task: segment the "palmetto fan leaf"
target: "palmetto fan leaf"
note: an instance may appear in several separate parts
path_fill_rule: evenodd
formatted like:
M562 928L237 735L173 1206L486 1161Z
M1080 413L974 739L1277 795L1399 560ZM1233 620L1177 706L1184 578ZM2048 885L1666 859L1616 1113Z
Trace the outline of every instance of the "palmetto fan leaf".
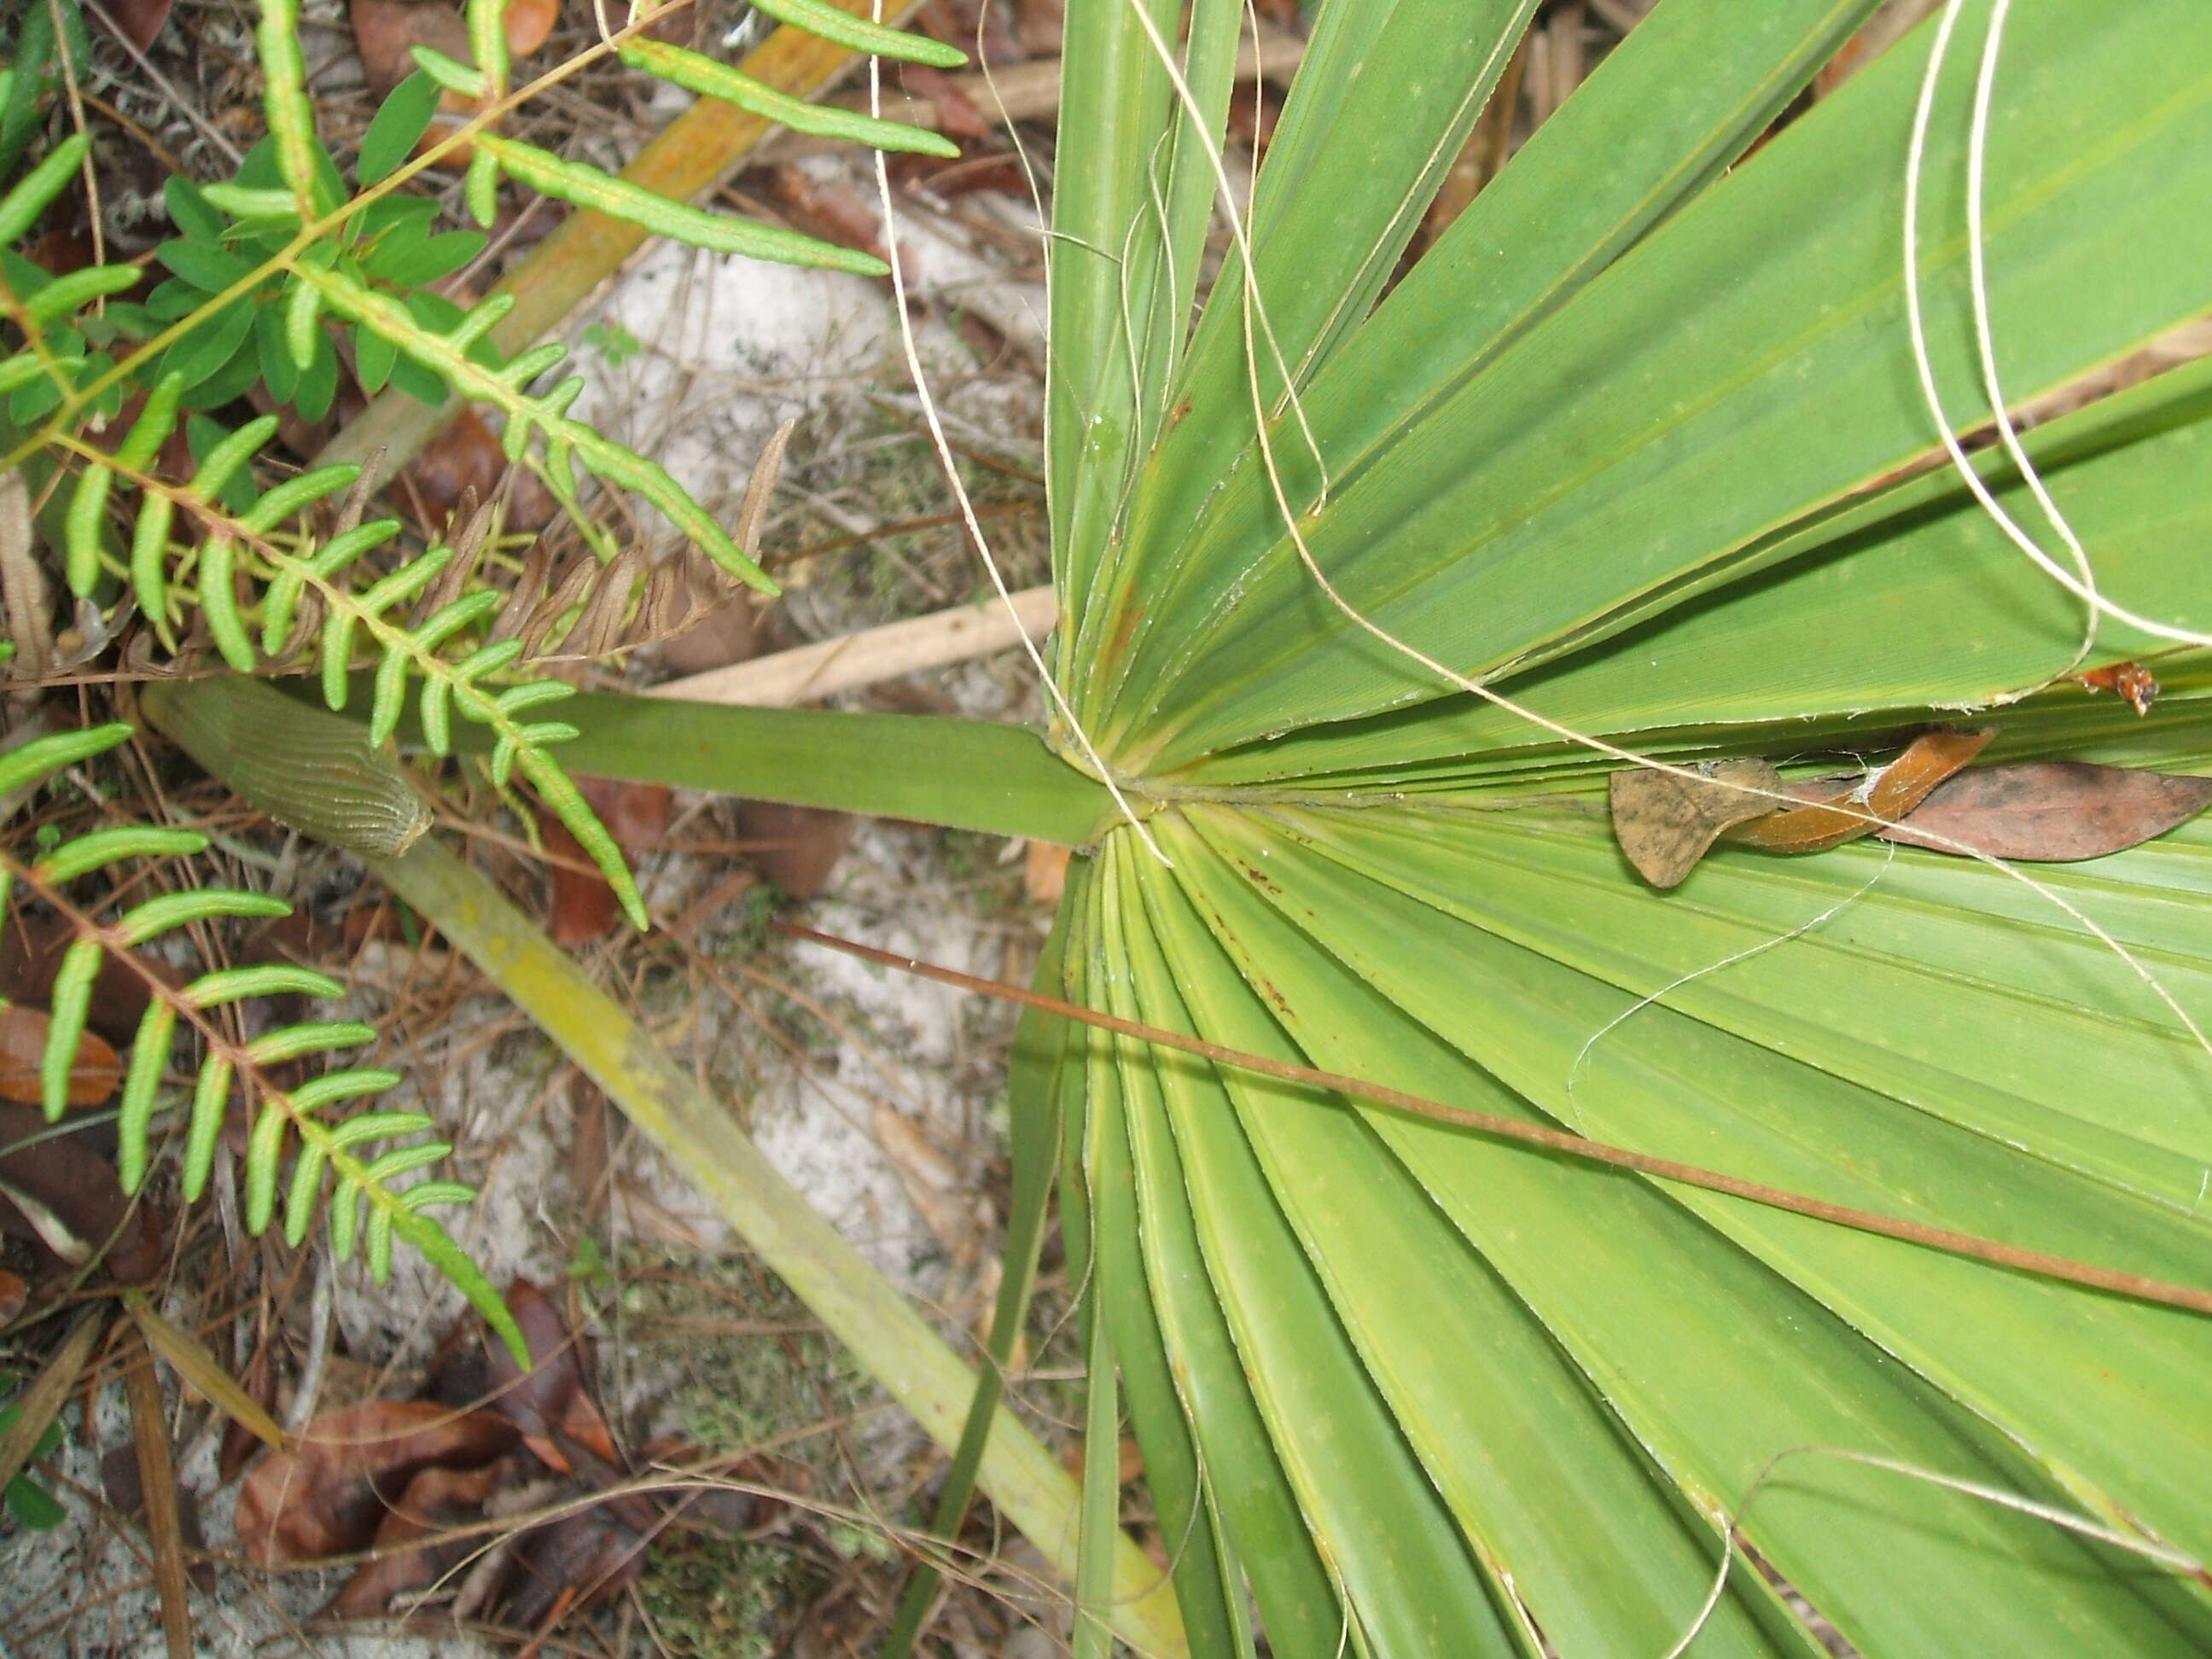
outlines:
M2192 825L2132 851L2036 876L1873 842L1795 860L1723 848L1671 894L1644 887L1614 849L1603 787L1617 761L1464 692L1363 631L1304 568L1281 507L1345 599L1392 633L1571 730L1667 760L1881 748L1964 706L2002 729L1991 752L2212 769L2202 654L2161 659L2169 696L2148 720L2047 681L2078 647L2081 610L2007 544L1949 472L1911 476L1936 449L1905 326L1901 225L1906 144L1932 33L1923 28L1729 170L1871 3L1664 0L1395 290L1376 301L1442 158L1454 155L1529 7L1334 0L1252 198L1253 304L1238 255L1186 339L1173 273L1194 269L1202 226L1176 209L1194 138L1133 0L1071 7L1068 76L1097 118L1066 125L1059 161L1052 481L1071 700L1167 860L1114 830L1065 901L1066 994L1119 1016L1911 1220L2191 1285L2212 1279L2212 1061L2182 1015L2212 1022L2212 831ZM1705 1600L1726 1521L1771 1468L1739 1535L1868 1656L2177 1654L2212 1649L2212 1582L2169 1565L2212 1556L2211 1322L1350 1103L1091 1030L1060 1048L1078 1233L1199 1650L1235 1652L1248 1591L1277 1653L1663 1655ZM2212 305L2212 19L2190 0L2111 7L2051 0L2014 9L1988 129L1988 290L2007 392L2045 393ZM2207 629L2212 374L2179 372L2037 429L2029 446L2123 605ZM1924 163L1922 264L1935 371L1959 422L1986 418L1965 292L1966 134L1987 0L1967 0ZM1738 1565L1692 1652L1811 1655L1814 1637L1763 1571ZM1209 122L1210 69L1237 18L1201 2L1173 45ZM2168 1565L1896 1467L2087 1518L2167 1551ZM2099 659L2151 653L2158 641L2108 625Z

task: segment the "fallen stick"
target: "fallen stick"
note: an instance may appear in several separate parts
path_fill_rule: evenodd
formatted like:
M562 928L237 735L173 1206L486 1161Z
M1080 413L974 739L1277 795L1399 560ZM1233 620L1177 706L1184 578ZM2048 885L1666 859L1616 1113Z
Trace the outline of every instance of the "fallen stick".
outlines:
M1048 584L1013 593L1012 610L994 598L680 678L653 687L644 695L685 701L762 707L789 707L918 671L965 661L1016 646L1024 630L1033 640L1051 629L1055 613L1053 589Z

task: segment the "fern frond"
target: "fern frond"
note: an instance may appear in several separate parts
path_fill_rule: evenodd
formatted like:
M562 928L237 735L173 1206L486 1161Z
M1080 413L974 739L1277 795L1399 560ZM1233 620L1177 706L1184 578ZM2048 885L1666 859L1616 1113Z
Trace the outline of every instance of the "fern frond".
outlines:
M441 1139L404 1139L435 1128L422 1113L373 1110L326 1121L325 1109L383 1091L401 1081L391 1070L343 1066L288 1089L273 1080L271 1067L371 1042L375 1029L360 1022L308 1020L276 1029L242 1044L228 1039L211 1012L244 999L286 993L330 999L344 990L332 977L289 963L266 963L210 970L179 989L137 964L136 949L184 927L223 916L288 915L290 907L268 896L214 888L161 896L101 924L68 898L64 887L125 857L192 855L207 846L198 832L142 825L106 828L64 842L28 865L0 850L0 881L24 885L52 907L75 932L52 988L48 1041L39 1067L46 1117L59 1118L88 1021L94 975L111 956L135 968L150 994L131 1048L118 1110L118 1176L126 1192L137 1192L149 1170L153 1126L183 1027L198 1035L204 1051L186 1111L182 1185L187 1202L198 1199L210 1177L234 1082L243 1079L258 1107L244 1166L244 1218L256 1235L273 1223L281 1184L287 1242L299 1245L326 1190L333 1246L349 1255L364 1206L368 1217L372 1272L388 1274L392 1239L405 1240L446 1274L520 1356L526 1351L500 1295L438 1224L422 1212L431 1206L467 1202L473 1189L447 1179L396 1188L394 1181L441 1162L453 1149ZM113 747L132 733L127 724L40 738L0 759L0 787L25 787Z
M420 723L433 753L450 754L451 714L487 726L494 738L494 774L502 780L518 767L603 872L635 926L650 925L622 851L546 750L575 733L563 724L519 719L520 713L573 694L574 688L550 679L501 688L488 683L522 655L520 643L484 639L449 658L448 646L483 631L505 599L487 589L452 599L420 623L396 614L433 586L456 556L453 546L441 545L408 560L359 592L344 579L349 566L398 534L398 520L380 520L339 532L322 545L290 550L270 539L270 532L354 483L358 467L323 468L274 487L240 514L227 513L210 498L250 458L249 437L266 439L273 424L258 421L212 451L190 485L175 486L142 472L131 475L152 513L155 501L196 515L209 529L198 561L198 598L217 650L241 675L285 653L301 599L310 593L323 617L319 654L323 695L334 713L349 705L355 647L364 641L379 655L367 738L372 745L387 741L403 717L410 685L417 686ZM157 560L131 572L142 604L158 619L170 617L173 594ZM238 597L240 574L263 586L258 647L247 607ZM381 826L375 846L358 846L340 826L318 826L322 837L376 854L394 850ZM294 749L306 739L295 721L286 736ZM248 549L259 569L240 560Z
M530 396L522 387L558 361L566 349L551 344L494 370L469 355L467 334L461 345L421 325L402 305L341 270L302 271L302 278L320 289L330 310L354 322L367 324L469 398L498 408L507 418L506 438L513 455L537 431L546 438L549 480L558 494L564 486L573 494L573 482L565 476L564 463L572 453L604 482L637 495L658 509L729 574L764 592L774 594L778 587L661 466L564 415L565 399Z
M796 265L834 269L871 276L887 275L889 267L875 256L773 226L706 211L647 190L586 164L566 161L538 148L486 132L477 139L479 155L487 155L518 180L544 195L639 225L648 231L702 249ZM480 213L479 222L491 222Z
M434 204L392 192L454 143L474 143L465 193L474 212L488 221L501 177L705 248L879 273L872 256L705 211L498 134L493 123L543 85L513 87L501 0L468 0L471 66L418 52L424 72L388 99L363 141L359 189L349 195L319 138L299 41L300 0L257 0L257 41L269 138L226 184L170 180L164 195L179 234L155 252L168 275L142 303L116 298L142 279L136 266L98 266L53 278L19 260L0 263L0 310L23 334L22 349L0 362L6 417L29 435L0 460L2 471L44 449L75 469L60 518L64 574L80 599L126 591L173 652L195 607L225 663L244 674L316 645L326 702L344 706L356 646L377 659L369 729L380 741L395 727L411 684L428 748L448 753L456 717L489 728L491 780L503 790L520 771L596 860L639 926L645 912L619 851L550 752L573 728L527 714L567 693L557 681L507 682L520 661L564 626L573 654L611 649L634 606L641 622L676 615L683 584L618 551L579 498L579 469L652 505L727 576L771 594L776 584L662 466L568 416L581 380L530 390L564 355L551 343L502 360L489 337L514 300L498 295L465 312L421 290L484 246L472 231L430 235ZM434 547L355 592L346 568L398 535L396 520L349 526L319 540L307 523L312 510L356 480L356 469L319 469L253 494L246 469L277 427L273 415L224 435L195 416L198 470L183 487L155 481L149 470L185 410L218 408L257 380L310 419L326 412L337 381L332 323L351 330L363 384L440 398L453 391L500 410L507 457L536 471L607 566L563 571L560 598L461 592L442 580L455 550ZM619 55L641 71L811 134L946 156L957 149L933 132L792 100L709 57L646 39L635 17L586 54ZM770 15L854 49L951 68L966 60L956 49L862 21L819 0L781 0ZM84 163L89 142L81 135L59 145L0 200L0 246L20 240ZM134 386L147 392L144 407L112 455L78 435L88 416L114 414ZM441 86L465 89L482 107L414 161ZM137 494L126 547L112 523L118 483ZM204 532L197 550L175 544L180 508ZM427 590L441 596L426 619L398 615Z
M733 68L696 52L641 36L623 44L620 57L628 66L695 93L720 99L775 124L807 135L883 149L957 159L960 146L938 132L827 105L811 103L774 89Z

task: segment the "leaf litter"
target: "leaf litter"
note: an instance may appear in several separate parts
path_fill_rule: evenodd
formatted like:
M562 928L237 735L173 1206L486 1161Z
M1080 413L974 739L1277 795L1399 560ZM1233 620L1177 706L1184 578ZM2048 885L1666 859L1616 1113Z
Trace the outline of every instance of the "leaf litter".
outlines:
M1772 763L1761 760L1723 761L1690 773L1635 769L1613 774L1608 784L1612 824L1622 854L1652 887L1676 886L1719 840L1787 855L1823 852L1868 836L1950 855L2034 862L2072 862L2106 857L2164 835L2212 805L2212 777L2070 761L2037 762L1976 768L1969 764L1995 736L1995 727L1967 732L1933 731L1919 735L1887 766L1872 772L1784 783ZM1777 794L1804 803L1784 805Z
M236 1511L235 1533L247 1559L264 1565L322 1560L369 1551L328 1605L331 1615L353 1620L398 1615L427 1630L458 1619L491 1622L541 1641L563 1620L611 1597L640 1577L652 1542L676 1519L738 1534L781 1512L772 1499L638 1480L654 1463L695 1463L696 1449L665 1439L624 1455L594 1396L591 1344L574 1334L547 1292L528 1279L516 1279L507 1301L532 1344L533 1363L523 1368L471 1316L453 1330L414 1397L371 1399L318 1416L290 1449L272 1452L247 1475ZM758 1456L728 1474L757 1486L804 1487L804 1474L775 1456Z

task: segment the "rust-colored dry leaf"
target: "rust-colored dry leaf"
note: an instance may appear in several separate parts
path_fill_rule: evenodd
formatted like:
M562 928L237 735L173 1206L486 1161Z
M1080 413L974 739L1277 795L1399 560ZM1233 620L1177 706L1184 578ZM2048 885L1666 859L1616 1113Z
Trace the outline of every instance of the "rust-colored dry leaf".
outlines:
M431 0L351 0L350 18L370 94L380 102L416 70L410 53L416 46L428 46L464 64L472 61L465 24L456 8Z
M419 506L430 529L443 532L466 500L489 501L500 495L503 483L502 526L508 532L535 532L549 522L556 508L550 493L534 474L523 473L507 483L509 468L497 436L475 411L465 409L402 471L403 497Z
M350 16L369 91L379 102L416 70L410 52L417 46L430 47L462 64L472 63L465 25L456 7L434 0L351 0ZM441 94L437 114L417 147L417 153L445 138L481 106L479 101L448 89ZM441 165L464 167L472 156L472 144L464 143L446 154ZM513 9L525 9L524 0L519 0Z
M1874 832L1881 823L1899 821L1914 811L1935 788L1968 764L1994 737L1993 728L1966 732L1934 730L1922 734L1876 776L1861 799L1854 784L1840 784L1811 803L1724 830L1724 839L1771 851L1795 854L1824 851Z
M555 942L566 949L576 949L609 936L622 921L622 909L612 889L593 866L588 854L563 825L548 813L540 819L551 888L547 927Z
M2161 690L2155 677L2140 664L2130 659L2082 672L2073 677L2086 690L2115 692L2140 716L2147 714Z
M517 1479L512 1462L502 1459L470 1471L429 1467L416 1473L377 1528L374 1542L379 1558L362 1565L332 1602L329 1613L339 1619L369 1619L390 1612L394 1598L428 1589L483 1546L482 1538L465 1536L440 1543L436 1535L478 1520L492 1495Z
M899 79L909 96L927 100L934 108L936 129L950 138L970 142L991 137L995 126L954 80L941 70L919 64L902 65Z
M51 1019L44 1010L12 1004L0 1010L0 1099L29 1104L41 1101L39 1065L46 1044ZM70 1076L67 1100L71 1106L95 1105L106 1100L120 1085L121 1067L117 1053L104 1040L87 1030L81 1038Z
M66 920L58 916L10 917L0 939L0 995L12 1002L43 1006L49 1000L54 975L76 934ZM151 998L139 969L151 973L173 987L181 985L182 978L166 964L141 952L128 963L121 956L106 955L94 976L88 1012L88 1027L114 1043L130 1042Z
M109 0L100 11L94 14L95 20L112 24L119 33L143 52L152 49L172 9L173 0Z
M27 1210L12 1198L0 1194L0 1231L35 1239L62 1259L79 1266L113 1237L103 1263L111 1276L125 1284L143 1281L161 1266L161 1225L150 1206L140 1204L133 1218L131 1201L121 1192L112 1164L77 1134L52 1135L36 1106L0 1101L0 1145L17 1147L0 1158L0 1182L33 1209Z
M656 1529L653 1506L640 1494L631 1493L604 1500L525 1534L518 1541L516 1577L501 1613L506 1624L543 1638L569 1614L600 1602L635 1580L644 1570L647 1541Z
M434 1466L478 1468L511 1449L520 1437L507 1419L487 1411L459 1412L433 1401L372 1401L325 1413L307 1426L294 1452L272 1454L252 1471L242 1486L234 1522L240 1543L247 1558L258 1564L316 1559L362 1548L371 1540L388 1509L421 1469Z
M504 18L504 29L509 51L517 57L532 55L543 46L558 20L561 0L510 0Z
M801 899L818 895L851 838L854 821L849 814L830 810L746 799L738 802L735 814L739 833L751 846L749 857L764 877L789 896Z
M1048 907L1057 904L1061 897L1073 849L1064 845L1032 839L1027 844L1024 860L1024 892L1032 902Z
M11 1323L21 1312L27 1300L28 1288L27 1282L19 1275L0 1268L0 1328Z
M574 781L617 843L633 856L656 848L667 833L673 817L673 791L667 786L607 779L580 775Z
M1965 772L1933 793L1906 821L1879 833L1890 841L1939 851L1957 851L1959 843L1991 857L2025 861L2075 861L2104 856L2139 844L2174 828L2212 804L2212 778L2071 762L2050 762L1978 769Z
M1680 883L1725 829L1775 811L1775 801L1757 791L1778 792L1781 781L1774 766L1760 759L1733 759L1708 763L1696 779L1639 768L1613 773L1608 789L1614 836L1629 861L1652 886L1666 890Z
M533 1362L528 1372L520 1370L503 1344L486 1345L492 1407L516 1425L531 1450L550 1467L562 1473L574 1473L578 1450L613 1468L621 1461L605 1419L592 1399L585 1375L582 1347L550 1299L531 1280L517 1278L505 1298L529 1346Z
M549 927L556 943L572 949L599 940L614 932L622 922L622 909L611 887L597 871L588 854L563 826L548 814L541 822L553 889ZM581 776L577 781L581 793L620 847L632 858L657 844L665 834L672 816L672 793L665 787Z

